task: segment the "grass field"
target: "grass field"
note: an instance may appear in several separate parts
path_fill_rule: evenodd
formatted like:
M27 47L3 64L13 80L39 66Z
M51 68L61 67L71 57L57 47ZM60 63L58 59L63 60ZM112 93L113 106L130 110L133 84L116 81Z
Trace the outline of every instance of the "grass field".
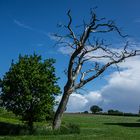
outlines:
M11 136L3 135L0 136L0 140L139 140L140 138L140 121L139 123L140 118L138 117L133 117L113 116L98 115L84 114L65 114L63 118L63 122L68 122L77 124L80 126L81 130L80 134L51 135L37 135L35 136L31 135ZM14 125L17 124L21 123L17 118L9 114L10 115L5 116L1 114L0 115L0 124L5 123L9 123ZM39 124L43 126L47 123L44 122Z

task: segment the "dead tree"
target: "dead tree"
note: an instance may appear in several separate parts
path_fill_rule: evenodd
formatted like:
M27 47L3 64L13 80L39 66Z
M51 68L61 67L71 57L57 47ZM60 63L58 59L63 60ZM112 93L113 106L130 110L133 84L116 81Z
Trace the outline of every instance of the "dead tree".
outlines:
M70 47L72 50L72 54L71 54L68 66L67 73L67 82L65 86L64 87L64 92L62 98L58 107L56 111L55 116L53 122L53 129L57 129L60 127L61 123L61 119L64 111L65 111L67 103L69 99L69 97L75 90L79 89L89 82L92 81L98 77L109 67L113 65L113 64L117 66L117 64L123 61L127 58L135 56L140 54L140 50L132 49L128 48L129 44L128 42L121 48L119 50L115 49L109 45L106 44L104 40L97 39L92 35L96 35L95 36L100 33L105 35L110 32L117 32L119 36L123 38L127 37L126 35L122 35L122 34L119 28L115 25L114 21L110 20L106 20L105 18L97 19L97 17L94 11L92 9L90 16L91 16L90 20L88 24L84 22L82 27L84 27L82 32L80 35L76 35L72 28L72 17L69 10L67 14L69 18L69 22L68 23L65 27L68 31L69 32L67 35L63 36L56 34L54 35L59 39L59 43L64 44L65 44L66 47ZM92 66L90 65L92 62Z

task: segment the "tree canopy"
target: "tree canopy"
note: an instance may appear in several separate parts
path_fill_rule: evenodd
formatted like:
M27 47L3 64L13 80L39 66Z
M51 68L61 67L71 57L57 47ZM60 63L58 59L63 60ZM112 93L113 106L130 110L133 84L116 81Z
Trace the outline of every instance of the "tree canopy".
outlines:
M27 122L28 126L32 129L33 125L33 122L43 119L50 114L53 110L54 105L56 104L55 99L55 95L56 97L60 93L60 89L57 83L58 78L57 77L56 78L54 65L55 61L54 59L47 59L43 61L42 60L41 56L34 54L34 55L27 56L29 55L21 56L20 54L18 61L16 62L12 61L12 63L8 72L6 72L4 76L1 80L1 93L0 97L2 102L1 101L1 106L6 108L6 109L11 111L16 114L16 115L21 116L23 121Z
M102 108L98 107L100 106L94 105L90 107L90 111L95 114L96 113L102 111Z

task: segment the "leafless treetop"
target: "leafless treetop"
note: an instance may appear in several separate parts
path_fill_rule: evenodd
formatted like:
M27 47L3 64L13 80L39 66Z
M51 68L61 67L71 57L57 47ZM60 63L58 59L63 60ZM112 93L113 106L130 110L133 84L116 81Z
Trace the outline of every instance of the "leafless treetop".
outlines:
M127 35L123 35L118 27L116 26L114 21L110 20L107 21L105 18L98 19L94 11L92 9L90 15L91 17L89 23L85 23L84 21L82 27L84 28L82 32L79 36L75 34L74 30L72 28L72 22L73 20L71 15L71 11L69 10L67 14L69 19L69 20L68 24L63 26L64 27L68 30L68 34L64 35L61 35L55 34L56 37L60 39L58 43L65 45L65 47L70 47L73 51L70 57L70 59L67 72L68 81L66 85L68 87L73 91L80 88L87 83L93 80L103 73L108 67L114 64L117 66L117 64L123 61L127 58L140 54L140 50L133 49L129 49L129 42L127 41L124 46L120 50L114 49L109 47L109 44L105 44L105 42L102 38L102 40L96 39L94 37L90 37L94 35L96 36L97 33L103 33L116 32L121 37L126 39ZM93 63L92 67L89 67L89 61Z

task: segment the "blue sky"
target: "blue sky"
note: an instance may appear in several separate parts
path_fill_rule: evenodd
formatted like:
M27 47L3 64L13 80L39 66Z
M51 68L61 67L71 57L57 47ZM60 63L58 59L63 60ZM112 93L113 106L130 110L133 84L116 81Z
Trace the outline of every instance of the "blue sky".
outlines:
M58 0L0 0L0 19L1 17L0 26L0 77L2 77L6 71L8 71L9 67L11 63L12 59L16 60L19 54L31 54L35 52L42 55L44 59L47 58L52 57L57 60L56 65L56 69L57 75L61 78L59 82L60 86L63 87L65 83L66 79L63 72L67 65L69 57L65 55L58 51L58 46L52 47L54 45L55 41L50 38L49 34L60 32L56 25L59 23L67 24L68 20L66 13L70 8L72 12L73 22L76 26L77 25L81 24L83 19L88 19L89 15L90 8L98 6L97 10L97 15L100 17L104 17L115 20L118 26L122 28L124 32L130 35L131 39L135 42L139 42L140 32L140 0L134 0L133 1L127 0ZM94 91L101 91L104 87L108 85L109 80L106 80L107 75L111 75L109 71L104 74L104 78L95 81L95 82L88 84L85 88L89 90L90 92ZM111 39L114 40L115 36L112 36ZM114 108L121 108L120 106L118 107L114 106ZM98 103L102 106L105 106L101 103ZM82 110L87 108L83 108ZM133 111L133 109L129 110ZM123 109L128 110L130 109Z

